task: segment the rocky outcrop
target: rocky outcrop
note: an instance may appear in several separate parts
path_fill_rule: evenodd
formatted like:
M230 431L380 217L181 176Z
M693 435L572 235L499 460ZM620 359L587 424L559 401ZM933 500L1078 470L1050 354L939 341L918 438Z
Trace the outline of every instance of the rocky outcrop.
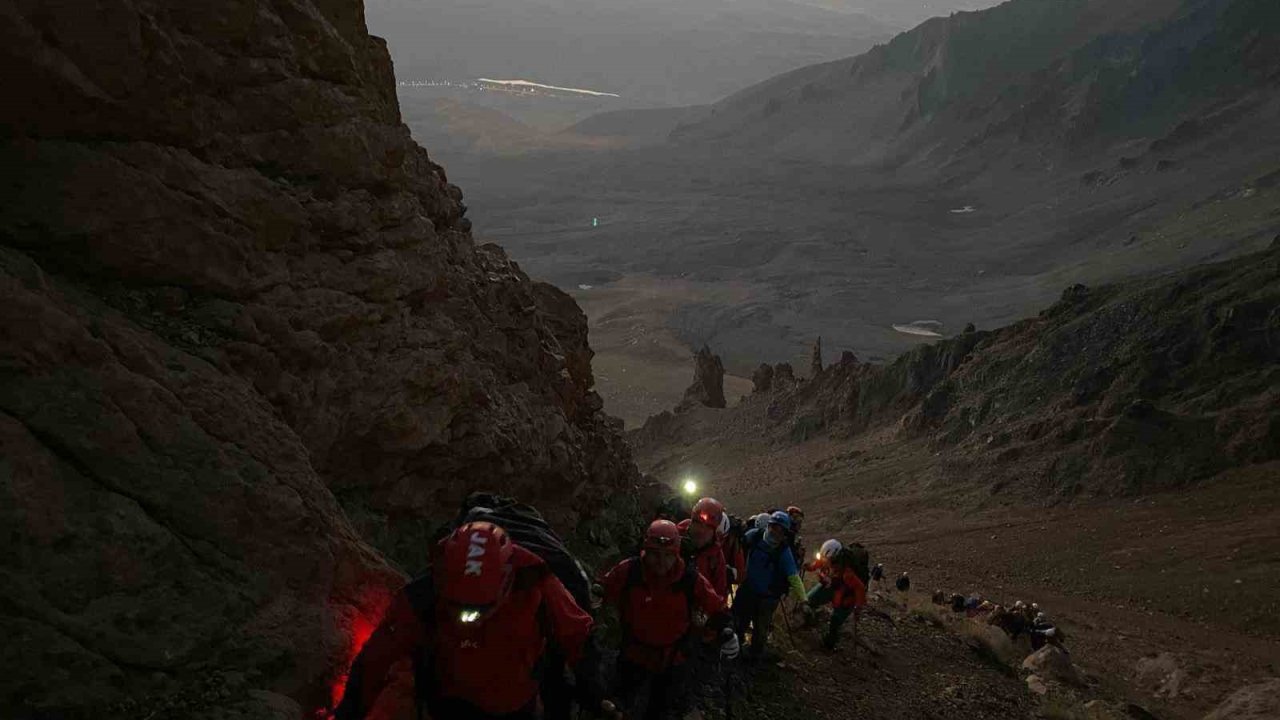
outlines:
M822 350L822 340L819 335L812 349L811 356L811 377L815 378L822 374L824 368Z
M767 392L772 389L773 384L774 368L766 363L762 363L752 374L753 389L753 393L762 393Z
M704 406L714 408L725 408L727 404L724 393L724 368L720 358L711 352L710 348L704 345L695 355L695 369L693 383L685 392L681 407Z
M495 246L475 246L461 193L401 124L387 48L367 33L359 0L247 0L198 6L166 0L112 0L89 7L21 2L0 14L0 80L22 101L6 109L0 225L0 488L5 528L18 528L2 558L6 675L0 682L0 707L67 717L149 717L158 707L175 717L298 716L326 703L351 652L405 572L421 568L427 534L470 489L496 488L537 504L581 546L612 543L607 508L622 502L638 479L618 430L593 391L585 318L567 295L531 280Z
M774 366L773 379L773 383L776 388L783 389L793 389L797 384L797 380L793 368L790 363L779 363Z

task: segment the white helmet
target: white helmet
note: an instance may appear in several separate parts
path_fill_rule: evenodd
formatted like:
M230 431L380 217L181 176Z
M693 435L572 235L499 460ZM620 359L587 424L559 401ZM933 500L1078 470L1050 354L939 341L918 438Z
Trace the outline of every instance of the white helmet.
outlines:
M761 513L754 518L754 525L757 529L766 530L769 524L771 517L769 513Z
M829 561L842 549L842 545L837 539L829 539L820 545L819 555L821 558Z

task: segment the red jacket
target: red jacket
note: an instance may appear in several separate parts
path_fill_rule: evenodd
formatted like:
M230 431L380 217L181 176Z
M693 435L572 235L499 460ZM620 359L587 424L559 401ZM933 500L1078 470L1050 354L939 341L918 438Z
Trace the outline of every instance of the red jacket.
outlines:
M550 640L563 650L571 667L579 661L593 625L592 618L582 610L540 557L516 545L512 562L517 578L510 594L489 617L473 626L457 623L455 608L432 597L434 588L413 583L396 597L381 624L356 658L338 718L363 718L387 683L389 670L396 663L421 651L432 668L432 688L418 688L419 695L461 700L486 713L498 715L516 712L536 700L539 684L534 671Z
M625 632L623 654L627 659L653 672L658 672L673 664L680 664L684 659L679 644L688 634L693 622L691 610L699 610L711 617L727 612L726 599L717 593L706 578L699 573L691 573L691 579L686 577L686 563L681 558L667 577L651 578L638 557L621 562L607 573L602 581L605 593L605 601L619 608ZM694 603L690 608L690 595ZM686 589L691 581L691 591Z
M728 597L728 576L726 558L719 543L713 541L705 547L695 552L694 559L699 573L708 580L716 593L723 597Z
M831 583L835 591L832 601L832 606L836 608L862 608L866 603L866 586L851 568L831 568Z

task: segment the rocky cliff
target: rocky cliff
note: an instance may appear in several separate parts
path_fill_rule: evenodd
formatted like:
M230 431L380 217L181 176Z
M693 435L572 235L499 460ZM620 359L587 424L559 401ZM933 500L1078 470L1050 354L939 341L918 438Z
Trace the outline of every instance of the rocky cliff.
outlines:
M368 34L359 0L232 0L194 5L167 0L111 0L85 5L18 1L0 9L0 81L18 101L4 105L0 184L0 511L8 542L0 558L0 623L6 636L0 705L6 717L296 717L324 704L341 681L339 671L403 574L422 567L424 538L470 488L497 488L540 504L561 527L577 527L576 543L607 545L605 498L623 503L636 475L617 428L594 393L584 315L565 294L530 279L497 248L473 243L460 192L401 124L386 45Z

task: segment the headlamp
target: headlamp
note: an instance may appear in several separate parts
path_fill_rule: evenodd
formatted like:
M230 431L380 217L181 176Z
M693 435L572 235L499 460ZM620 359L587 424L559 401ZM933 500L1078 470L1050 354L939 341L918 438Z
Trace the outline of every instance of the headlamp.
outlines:
M471 624L477 622L482 614L479 610L468 609L466 610L462 610L459 615L459 622L466 624Z
M692 479L686 479L683 483L683 489L686 494L693 495L697 493L698 487L697 483Z

